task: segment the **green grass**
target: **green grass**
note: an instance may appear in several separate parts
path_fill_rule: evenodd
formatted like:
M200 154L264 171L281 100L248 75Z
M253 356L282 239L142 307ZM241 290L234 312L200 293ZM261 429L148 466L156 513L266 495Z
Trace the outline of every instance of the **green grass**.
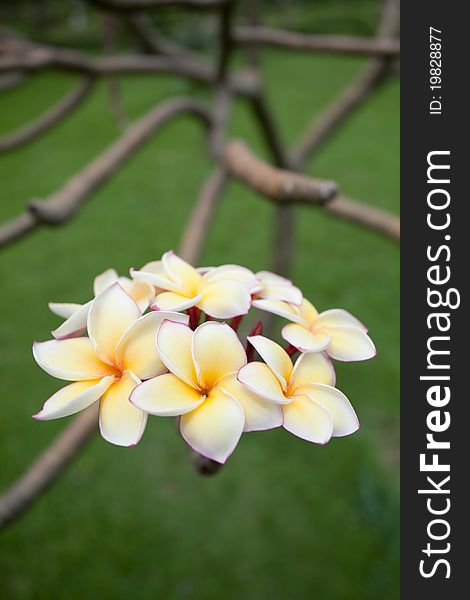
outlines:
M380 352L373 362L338 365L338 384L355 405L363 426L357 434L318 448L279 430L244 436L235 454L218 476L206 480L195 474L173 420L151 418L142 442L133 450L114 448L97 436L58 482L31 510L0 537L0 597L11 600L110 598L228 600L268 598L346 600L390 600L398 598L398 275L398 246L376 234L306 207L297 213L297 240L293 278L320 309L339 306L349 309L367 323ZM93 276L111 265L122 271L159 257L166 248L176 248L199 187L210 169L198 124L183 117L160 132L82 207L78 215L63 228L40 230L0 253L1 303L0 354L2 417L0 421L0 486L6 487L68 422L33 423L31 416L59 384L39 369L31 357L31 340L46 339L58 320L47 310L47 301L84 301L89 298ZM398 211L398 84L390 81L359 110L309 167L312 174L337 180L348 196ZM0 158L1 220L19 213L29 198L47 196L116 137L118 131L109 113L103 85L72 117L35 143ZM357 71L362 61L344 57L318 57L271 52L264 61L268 91L284 137L292 144L308 121ZM270 267L272 207L239 184L230 184L209 237L200 263L240 262L254 269ZM38 114L70 86L70 78L47 73L0 97L0 131L5 132ZM124 101L132 118L171 94L194 93L193 89L172 78L141 77L124 79ZM257 151L266 155L247 107L238 102L231 127L233 134L248 139Z

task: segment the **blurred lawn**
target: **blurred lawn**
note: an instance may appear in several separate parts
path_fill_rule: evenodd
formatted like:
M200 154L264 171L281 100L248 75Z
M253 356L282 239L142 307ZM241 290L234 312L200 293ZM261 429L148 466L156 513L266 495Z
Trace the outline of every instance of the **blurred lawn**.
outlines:
M373 362L338 365L338 386L347 393L363 422L359 433L318 448L279 430L245 435L223 472L207 480L195 474L173 420L151 418L142 442L132 450L116 448L96 437L57 484L24 517L0 537L0 597L10 600L108 598L280 599L389 600L398 598L398 370L399 358L398 297L399 273L397 245L375 234L307 208L299 209L294 280L320 309L339 306L349 309L368 325L380 352ZM2 415L0 422L0 487L8 485L67 422L35 423L30 417L59 385L36 366L30 353L32 339L46 339L58 320L47 310L47 301L84 301L89 299L93 276L112 265L122 272L156 258L168 248L176 248L186 220L209 167L199 126L186 117L168 125L91 198L72 222L59 229L43 229L1 252L0 366L2 377ZM309 168L313 174L339 181L346 195L398 211L398 83L389 82L360 109ZM1 220L19 214L29 197L46 197L118 135L107 105L105 89L101 85L74 116L35 143L0 158ZM362 60L344 57L321 57L271 52L264 61L269 94L285 138L292 144L310 118L361 68ZM200 263L239 262L254 269L269 268L273 208L240 185L230 184ZM69 77L47 73L0 97L0 131L7 131L40 113L72 84ZM197 90L172 78L137 77L124 79L124 102L133 118L168 95L193 93ZM232 133L248 139L259 153L265 154L255 125L244 104L236 104Z

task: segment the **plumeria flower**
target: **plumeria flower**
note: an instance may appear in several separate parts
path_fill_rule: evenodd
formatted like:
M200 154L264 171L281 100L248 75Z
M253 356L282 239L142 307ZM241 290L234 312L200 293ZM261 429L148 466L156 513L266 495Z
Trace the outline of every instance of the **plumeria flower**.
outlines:
M322 353L301 354L294 365L289 356L281 346L262 336L254 336L247 338L265 362L251 362L240 369L237 379L253 393L266 400L280 405L283 413L283 427L293 434L308 441L321 444L327 443L331 437L341 437L354 433L360 426L353 408L344 394L334 387L335 383L334 371L328 358Z
M129 403L129 396L133 389L144 380L165 372L166 368L157 353L155 346L156 333L163 320L172 319L184 323L188 320L187 314L155 312L142 316L142 311L132 297L117 282L103 290L92 302L87 321L88 337L79 337L35 343L33 347L34 358L41 368L56 378L73 382L61 389L48 399L39 413L33 417L39 420L49 420L74 414L99 400L99 425L102 436L111 443L123 446L133 446L140 440L145 428L147 417L146 413Z
M154 291L153 286L145 282L135 281L127 277L119 277L117 273L114 269L108 269L94 278L94 282L93 289L95 297L108 287L117 282L121 285L124 290L133 298L139 307L142 313L148 308L154 297ZM62 339L80 335L86 330L88 314L92 304L92 300L82 305L71 303L49 303L49 308L56 314L66 319L58 328L51 332L56 339Z
M283 301L295 305L301 305L303 297L300 289L293 285L292 281L269 271L260 271L256 273L256 277L260 285L260 289L254 294L252 305L256 307L260 301L266 300L271 301Z
M278 405L253 394L237 380L237 371L247 363L246 353L236 334L228 325L213 321L205 322L194 331L182 324L165 320L157 333L157 347L162 361L171 372L149 379L134 389L130 399L137 408L153 415L164 416L180 416L180 431L187 443L199 453L217 462L224 463L235 448L243 431L267 429L282 425L282 414Z
M211 317L225 319L246 314L250 307L250 294L245 285L235 279L231 279L229 275L221 276L215 276L211 272L201 273L171 251L164 253L161 261L156 261L146 264L140 271L131 270L131 274L134 280L148 282L155 286L157 293L154 306L157 310L164 310L181 311L194 307L198 308Z

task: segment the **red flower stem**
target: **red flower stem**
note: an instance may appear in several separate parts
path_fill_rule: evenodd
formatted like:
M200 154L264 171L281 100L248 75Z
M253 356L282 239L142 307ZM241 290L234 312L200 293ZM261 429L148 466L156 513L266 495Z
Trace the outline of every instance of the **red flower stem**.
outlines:
M230 326L236 333L242 320L244 315L241 315L233 317L230 322Z
M253 327L248 336L249 337L262 334L263 329L263 325L262 321L258 321ZM254 357L254 346L247 339L246 352L247 358L247 362L252 362Z
M189 321L189 327L193 330L194 330L198 327L200 320L201 314L201 310L196 307L192 307L188 309Z
M291 357L299 350L296 347L291 344L289 344L285 349L286 353Z

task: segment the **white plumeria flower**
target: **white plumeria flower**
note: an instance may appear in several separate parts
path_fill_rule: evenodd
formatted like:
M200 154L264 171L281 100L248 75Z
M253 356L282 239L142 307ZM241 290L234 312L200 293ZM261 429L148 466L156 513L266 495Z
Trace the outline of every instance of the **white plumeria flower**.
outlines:
M121 285L124 290L131 296L138 305L142 313L148 308L154 297L154 290L152 286L145 282L135 281L127 277L119 277L116 271L110 268L94 278L94 282L93 289L95 297L107 288L117 282ZM62 339L81 335L86 329L88 315L92 302L92 300L82 305L71 303L49 303L49 308L56 314L66 319L58 328L51 332L56 339Z
M359 427L357 416L345 395L334 387L335 383L334 371L330 362L323 353L301 354L294 365L289 356L281 346L261 335L247 338L265 362L250 362L239 370L238 380L253 393L266 400L280 405L283 413L283 427L293 434L308 441L324 445L333 437L341 437L354 433Z
M165 310L182 311L195 306L211 317L225 319L246 314L250 307L250 294L245 285L234 279L230 278L229 274L217 276L210 270L203 274L175 254L170 250L162 256L162 260L148 263L139 271L131 270L132 277L138 281L145 281L154 285L157 290L154 306L159 310Z
M220 463L224 463L235 448L243 431L261 430L279 426L282 422L282 415L279 406L254 395L237 381L237 371L247 363L246 353L234 331L226 324L210 321L199 326L194 332L187 326L165 320L157 333L157 347L160 357L171 373L157 376L136 387L131 396L131 402L140 409L153 415L164 416L180 416L180 431L187 443L200 454Z
M140 440L145 428L147 415L129 402L129 394L142 380L167 372L155 348L155 335L163 320L172 319L187 324L187 314L155 312L143 316L140 308L119 283L114 283L103 291L92 301L87 324L88 336L42 342L33 344L33 355L40 367L56 378L74 382L61 389L48 399L41 410L34 418L40 420L49 420L73 414L100 400L99 423L101 434L109 442L123 446L133 446Z

